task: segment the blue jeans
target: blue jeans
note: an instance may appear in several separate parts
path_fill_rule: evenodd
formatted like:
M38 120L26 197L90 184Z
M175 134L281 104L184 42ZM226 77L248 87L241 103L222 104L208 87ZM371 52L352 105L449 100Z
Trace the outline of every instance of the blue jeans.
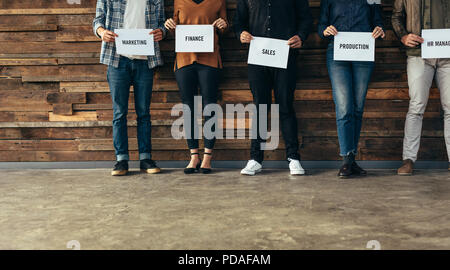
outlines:
M374 67L374 62L360 62L334 61L333 46L330 46L327 52L327 63L328 71L331 81L333 92L333 97L336 109L336 117L341 156L346 156L353 152L356 156L361 130L365 103L368 87Z
M115 152L118 161L125 160L129 160L127 123L128 105L130 88L133 84L134 92L135 108L137 116L137 132L139 152L139 156L140 160L151 159L151 126L150 107L152 92L154 70L148 67L148 60L132 60L121 56L118 69L112 66L108 66L107 79L109 84L113 106L113 137Z

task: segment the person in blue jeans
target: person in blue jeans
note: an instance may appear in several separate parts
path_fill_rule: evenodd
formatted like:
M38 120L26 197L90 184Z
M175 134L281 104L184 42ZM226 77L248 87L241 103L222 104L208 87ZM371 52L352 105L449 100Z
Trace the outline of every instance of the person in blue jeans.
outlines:
M368 173L360 167L355 161L360 137L364 108L368 87L374 67L374 62L342 61L334 61L334 36L338 35L339 31L346 32L372 32L374 38L384 38L385 36L380 0L321 0L321 12L318 27L318 32L321 38L329 40L327 55L327 66L332 86L334 103L336 108L336 116L337 126L340 148L340 154L343 158L343 164L338 175L341 178L347 178L353 175L365 175Z
M127 118L130 87L133 86L134 92L135 109L137 116L137 131L140 165L141 171L152 174L159 173L160 169L152 159L150 103L152 94L154 68L163 64L158 41L162 40L166 33L164 26L165 19L164 10L164 0L135 0L131 1L121 0L97 0L96 14L93 24L93 29L96 36L102 39L102 48L100 58L100 62L108 66L107 77L113 105L113 140L117 162L114 166L112 176L122 176L128 173L128 163L129 159ZM119 55L116 50L115 39L118 35L114 33L114 29L154 29L148 33L154 36L155 46L155 55L151 56L131 55Z

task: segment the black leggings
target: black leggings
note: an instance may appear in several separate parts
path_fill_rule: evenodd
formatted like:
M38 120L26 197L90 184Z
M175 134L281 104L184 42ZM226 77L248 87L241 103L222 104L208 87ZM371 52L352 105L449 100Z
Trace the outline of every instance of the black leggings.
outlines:
M186 134L189 149L199 149L199 144L198 140L194 135L194 131L198 126L196 121L194 121L194 97L198 95L199 87L202 98L203 109L208 105L217 103L219 85L220 69L196 63L175 70L175 75L181 95L182 102L190 108L191 125L190 134ZM214 148L215 141L215 137L211 139L204 138L204 142L205 148L212 149ZM212 118L214 115L205 117L205 122ZM215 126L213 126L212 131L215 132Z

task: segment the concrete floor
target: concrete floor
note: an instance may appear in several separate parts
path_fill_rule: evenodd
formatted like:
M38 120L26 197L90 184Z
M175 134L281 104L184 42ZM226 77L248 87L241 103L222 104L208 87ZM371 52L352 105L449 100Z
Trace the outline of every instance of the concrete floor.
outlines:
M366 249L367 241L378 240L382 249L450 249L450 179L448 171L420 171L413 177L394 177L394 171L370 171L369 177L342 181L336 178L336 171L313 171L306 177L290 177L285 170L269 170L256 177L241 177L238 170L223 170L209 176L198 175L187 178L181 170L167 169L164 174L149 176L134 171L130 177L115 178L109 177L109 170L38 170L22 171L2 170L0 175L0 249L66 249L66 243L71 240L79 241L82 249Z

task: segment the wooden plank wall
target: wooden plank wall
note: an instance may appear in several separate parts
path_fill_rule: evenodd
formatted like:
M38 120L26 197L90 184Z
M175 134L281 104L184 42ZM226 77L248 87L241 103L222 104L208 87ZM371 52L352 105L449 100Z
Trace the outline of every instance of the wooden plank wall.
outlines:
M106 82L106 67L98 63L100 44L92 32L91 24L95 11L95 0L80 0L81 4L71 4L66 0L0 0L0 161L80 161L113 160L111 103ZM376 71L369 92L362 136L360 144L361 160L400 160L401 154L404 119L408 106L405 55L394 35L390 23L393 0L385 0L383 5L388 30L386 40L378 42ZM334 108L325 62L325 44L314 31L305 46L298 61L299 69L295 104L297 112L301 141L301 153L304 160L339 160ZM170 126L174 118L170 118L170 108L180 100L172 70L174 55L173 36L161 43L166 65L157 70L152 105L154 156L156 160L184 160L188 158L185 141L174 141L170 135ZM251 94L248 89L246 65L247 48L239 44L233 33L228 32L222 40L224 67L220 98L220 104L251 102ZM427 160L445 160L446 156L443 135L442 111L440 106L438 90L433 89L430 102L425 116L424 133L420 157ZM218 141L215 160L246 160L249 156L249 141ZM132 158L137 159L135 112L130 110L130 146ZM268 160L282 160L284 156L283 145L279 150L266 153ZM310 0L316 22L319 14L319 0ZM228 0L229 18L233 18L236 0ZM173 0L165 0L167 16L171 16Z

